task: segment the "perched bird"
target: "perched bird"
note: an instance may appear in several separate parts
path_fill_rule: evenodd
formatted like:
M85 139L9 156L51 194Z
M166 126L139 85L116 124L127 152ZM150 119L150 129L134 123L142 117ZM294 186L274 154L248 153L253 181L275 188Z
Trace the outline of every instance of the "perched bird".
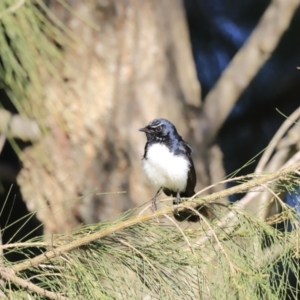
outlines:
M176 197L176 204L178 204L181 197L190 197L195 194L196 176L194 165L191 156L192 151L190 147L182 138L178 133L174 125L170 122L168 120L159 118L152 121L144 128L138 130L146 133L147 141L145 146L143 160L142 158L144 172L150 183L158 189L152 200L152 209L157 210L156 199L162 189L167 196Z

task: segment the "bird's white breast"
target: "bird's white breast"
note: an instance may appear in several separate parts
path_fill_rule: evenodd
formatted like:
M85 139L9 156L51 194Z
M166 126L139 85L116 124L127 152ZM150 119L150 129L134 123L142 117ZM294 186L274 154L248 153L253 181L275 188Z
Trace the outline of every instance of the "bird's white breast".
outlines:
M162 187L167 188L174 191L185 191L187 181L188 173L190 165L188 160L181 156L176 156L170 152L168 148L165 145L157 143L152 145L148 148L147 157L143 159L143 167L146 175L151 184L158 188Z

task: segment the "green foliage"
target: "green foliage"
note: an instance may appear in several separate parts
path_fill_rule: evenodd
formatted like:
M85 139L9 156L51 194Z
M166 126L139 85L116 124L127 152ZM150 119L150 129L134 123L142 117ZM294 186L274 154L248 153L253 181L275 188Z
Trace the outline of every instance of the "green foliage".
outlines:
M288 273L293 272L299 281L299 267L296 261L299 255L299 230L288 232L276 229L277 222L286 222L288 217L297 225L297 218L288 208L266 221L262 220L233 205L227 208L238 218L238 226L221 228L218 219L210 221L203 218L200 224L181 228L167 217L156 218L148 217L148 221L132 222L128 219L121 218L118 222L92 225L78 228L67 235L51 237L52 241L47 245L43 240L11 246L10 250L22 252L30 246L44 252L46 247L47 252L39 257L39 261L32 259L30 264L4 262L5 267L16 272L15 276L27 282L33 282L35 286L53 293L53 299L252 299L285 299L288 293L296 300L295 292L288 284ZM27 289L18 286L17 280L5 281L2 291L13 299L27 299L31 297L44 300L44 296L33 288ZM95 233L100 233L101 239L92 238L88 243L87 239Z
M199 214L200 222L195 224L178 223L172 218L173 206L150 214L132 217L133 211L125 213L118 221L84 226L78 228L67 234L42 238L16 244L8 244L0 247L9 253L33 254L22 262L12 263L3 259L0 273L3 283L0 290L11 299L44 299L45 295L50 299L249 299L297 299L299 285L293 288L288 282L291 274L298 285L300 277L299 266L299 215L280 200L277 191L296 191L293 186L298 185L297 176L293 175L300 168L300 161L274 173L248 176L249 180L235 187L202 197L179 205L177 209L190 209L195 213L195 205L203 204L208 205L217 218L209 220ZM281 206L281 211L266 220L257 216L261 214L252 214L241 205L244 200L232 205L219 204L217 200L230 194L248 191L249 195L258 188L263 188L272 197L266 206L276 203ZM287 224L295 230L289 231L281 224ZM251 199L259 204L259 197ZM267 207L260 207L264 212Z
M46 74L50 74L55 78L59 78L55 65L61 58L61 54L57 45L62 45L70 40L66 37L65 30L55 18L50 13L45 5L43 0L28 0L24 1L6 0L0 1L0 88L4 88L17 109L22 113L31 116L38 117L40 112L36 111L37 105L33 105L33 101L39 101L38 104L42 104L42 79Z

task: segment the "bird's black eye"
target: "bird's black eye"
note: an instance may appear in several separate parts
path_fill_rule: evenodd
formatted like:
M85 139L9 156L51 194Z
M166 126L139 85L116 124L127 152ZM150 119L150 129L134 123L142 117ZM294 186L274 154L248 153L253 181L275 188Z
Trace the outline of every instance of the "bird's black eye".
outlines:
M158 133L162 131L162 127L160 126L159 126L155 128L155 132Z

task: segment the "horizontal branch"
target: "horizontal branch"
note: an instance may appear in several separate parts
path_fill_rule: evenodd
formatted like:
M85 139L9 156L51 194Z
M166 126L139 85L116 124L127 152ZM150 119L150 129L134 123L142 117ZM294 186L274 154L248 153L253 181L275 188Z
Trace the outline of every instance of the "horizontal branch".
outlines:
M57 247L42 254L32 259L28 259L11 267L14 272L19 272L26 269L40 264L48 260L54 259L67 252L96 240L107 236L113 233L135 225L141 223L160 217L173 212L174 208L172 206L165 209L157 211L152 214L136 216L93 233L73 241L68 244ZM269 174L260 175L247 182L207 196L200 198L191 198L192 201L187 201L177 206L177 209L190 207L194 208L200 204L204 204L213 203L222 198L227 197L233 194L246 192L255 187L272 182L278 179L296 171L300 168L300 160L276 172ZM229 213L220 221L220 225L224 225L230 218L234 218L234 214Z

